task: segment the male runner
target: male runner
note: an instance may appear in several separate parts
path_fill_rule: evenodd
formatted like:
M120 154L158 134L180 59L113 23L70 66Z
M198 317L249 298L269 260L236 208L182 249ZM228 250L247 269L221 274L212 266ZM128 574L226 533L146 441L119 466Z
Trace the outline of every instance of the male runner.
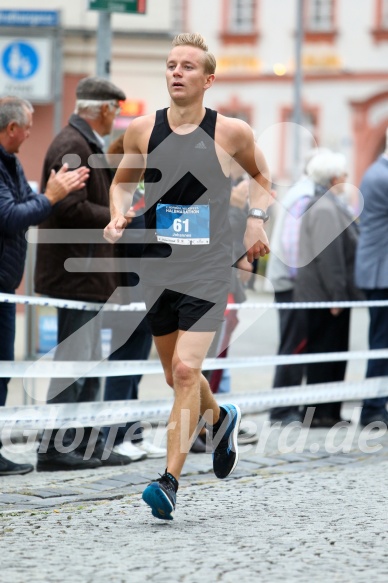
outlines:
M147 232L141 271L148 319L167 382L174 390L174 400L167 433L167 467L162 477L146 487L143 498L157 518L171 520L175 508L179 477L201 416L213 437L213 466L216 477L224 479L234 470L238 460L237 437L241 415L239 408L233 405L218 406L201 371L202 364L215 332L222 323L230 283L232 259L230 229L227 219L230 193L230 164L233 159L252 177L250 192L250 216L247 220L245 243L249 261L269 253L269 244L263 227L270 198L269 172L263 156L255 144L251 128L243 121L222 116L203 106L204 92L213 85L216 62L200 34L179 34L173 41L173 47L167 59L166 81L171 100L170 107L134 120L126 131L124 142L125 155L117 171L110 190L111 220L104 232L105 239L113 243L121 237L131 216L128 194L132 194L145 167L146 226Z

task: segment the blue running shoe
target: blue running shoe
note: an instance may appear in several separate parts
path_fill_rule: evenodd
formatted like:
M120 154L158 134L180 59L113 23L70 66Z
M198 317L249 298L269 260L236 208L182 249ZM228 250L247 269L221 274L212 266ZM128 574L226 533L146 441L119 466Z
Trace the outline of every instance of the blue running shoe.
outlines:
M172 482L165 474L155 481L150 483L143 492L142 499L151 507L153 516L160 519L169 520L173 520L173 514L176 504L176 491Z
M222 423L220 428L213 437L213 469L217 478L224 479L232 473L238 462L238 435L241 418L241 412L238 406L229 404L219 407L226 412L226 416Z

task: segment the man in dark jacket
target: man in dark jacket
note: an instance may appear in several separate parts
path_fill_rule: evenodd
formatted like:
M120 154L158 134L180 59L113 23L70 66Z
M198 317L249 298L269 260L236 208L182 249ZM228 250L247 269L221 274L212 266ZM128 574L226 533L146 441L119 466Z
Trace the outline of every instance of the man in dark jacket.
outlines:
M111 174L103 152L104 141L103 136L110 134L120 101L125 99L125 94L116 86L107 80L95 76L81 79L77 87L75 113L70 117L68 125L58 134L51 144L45 158L42 181L44 185L52 169L59 167L63 158L90 166L90 177L86 186L76 191L58 206L57 211L40 225L40 229L49 229L57 233L64 229L75 229L81 231L103 229L109 220L109 189L111 181ZM35 288L38 293L58 298L96 302L106 302L116 288L116 276L113 269L109 272L100 269L99 263L113 260L113 248L108 243L98 244L92 242L74 243L70 234L65 244L38 244L35 277ZM57 431L45 433L38 454L37 471L69 470L92 468L104 465L119 465L130 462L130 458L113 453L105 460L103 455L104 443L102 431L85 428L81 442L76 443L74 431L70 429L63 435ZM55 361L93 361L101 359L101 318L97 312L58 308L58 344L55 354ZM51 403L70 403L96 400L100 389L99 378L81 378L77 379L53 378L50 383L47 400ZM72 269L74 261L78 264Z
M388 238L387 222L388 216L388 131L387 129L386 146L384 153L366 170L361 183L360 188L364 201L364 206L360 218L360 237L356 255L355 274L356 285L365 292L367 300L372 301L388 300L388 256L387 252ZM368 339L370 350L383 349L388 348L388 306L370 306L369 311L370 318ZM387 397L364 399L360 420L362 426L378 422L388 425ZM366 378L383 377L388 377L388 359L370 359L367 365Z
M60 165L57 172L52 171L48 177L44 194L35 194L29 185L16 155L22 143L29 137L32 124L33 107L28 101L14 97L5 97L0 100L0 293L13 294L20 284L24 269L27 245L25 234L28 228L39 223L51 214L53 206L65 197L69 191L83 187L89 171L84 167L72 172L67 172L67 166ZM15 322L16 318L15 303L0 302L0 320L1 324L0 345L0 360L10 361L14 359ZM32 471L33 466L29 464L16 464L0 455L0 475L24 474ZM5 406L9 378L0 377L0 406Z

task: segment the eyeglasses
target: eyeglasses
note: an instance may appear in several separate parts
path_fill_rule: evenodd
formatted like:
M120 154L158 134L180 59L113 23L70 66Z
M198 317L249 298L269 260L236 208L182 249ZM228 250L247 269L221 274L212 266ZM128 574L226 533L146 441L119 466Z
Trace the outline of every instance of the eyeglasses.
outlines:
M114 113L115 117L119 116L121 112L121 107L119 103L115 102L110 102L110 109L112 112L114 108Z

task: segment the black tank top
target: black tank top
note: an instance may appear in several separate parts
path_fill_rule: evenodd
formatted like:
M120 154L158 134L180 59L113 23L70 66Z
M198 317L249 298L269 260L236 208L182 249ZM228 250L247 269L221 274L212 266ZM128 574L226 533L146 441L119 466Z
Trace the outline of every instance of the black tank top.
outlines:
M224 174L217 156L214 141L217 112L206 108L206 113L200 125L191 133L183 135L173 132L169 126L166 109L157 111L154 126L149 140L147 162L145 173L145 200L146 208L145 219L147 234L144 248L141 274L142 280L150 284L166 286L170 283L197 281L217 281L229 282L232 262L231 234L228 216L231 185L229 177Z

